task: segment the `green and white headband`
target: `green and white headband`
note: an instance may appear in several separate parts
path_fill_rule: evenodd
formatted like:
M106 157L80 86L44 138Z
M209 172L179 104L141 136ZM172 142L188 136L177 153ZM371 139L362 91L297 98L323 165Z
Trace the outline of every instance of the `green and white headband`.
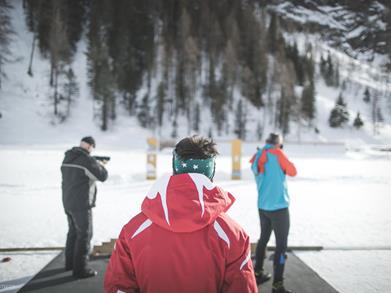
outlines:
M174 150L173 155L173 166L174 174L193 173L197 173L202 174L206 176L210 179L212 179L214 175L215 169L215 157L204 159L186 159L188 160L182 159Z

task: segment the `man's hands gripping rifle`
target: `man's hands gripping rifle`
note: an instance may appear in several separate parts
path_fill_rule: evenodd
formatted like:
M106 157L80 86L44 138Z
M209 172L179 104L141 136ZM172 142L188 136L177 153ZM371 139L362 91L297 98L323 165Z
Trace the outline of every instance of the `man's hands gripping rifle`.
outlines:
M110 161L111 158L108 156L93 156L93 158L94 158L99 162L103 164L105 164L109 161Z

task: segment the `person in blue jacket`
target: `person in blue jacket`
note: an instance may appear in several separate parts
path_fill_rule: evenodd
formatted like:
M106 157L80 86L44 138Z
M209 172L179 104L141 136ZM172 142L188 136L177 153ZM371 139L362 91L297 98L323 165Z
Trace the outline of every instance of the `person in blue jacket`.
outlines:
M290 223L289 212L289 197L286 179L286 175L292 176L296 176L297 172L293 163L289 161L283 150L283 140L281 135L272 132L267 139L265 146L257 151L250 161L252 170L255 176L258 194L258 206L261 229L261 233L260 238L257 244L256 253L255 274L258 285L269 280L271 276L268 272L264 271L263 266L266 253L266 247L273 229L276 239L276 248L274 256L273 288L272 293L288 293L293 291L285 289L283 282L283 276L286 257L287 243Z

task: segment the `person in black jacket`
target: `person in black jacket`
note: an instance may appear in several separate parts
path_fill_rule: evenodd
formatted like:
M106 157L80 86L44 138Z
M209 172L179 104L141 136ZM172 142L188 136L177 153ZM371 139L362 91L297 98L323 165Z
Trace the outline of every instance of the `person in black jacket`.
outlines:
M86 278L95 276L97 272L87 267L88 256L90 249L90 243L92 236L92 209L95 205L97 191L95 182L99 181L103 182L108 178L108 172L102 163L94 158L90 154L95 147L95 140L91 136L82 138L79 147L75 147L65 152L65 156L61 166L62 178L62 197L64 209L67 217L69 228L67 236L65 252L65 270L73 270L73 275L77 278Z

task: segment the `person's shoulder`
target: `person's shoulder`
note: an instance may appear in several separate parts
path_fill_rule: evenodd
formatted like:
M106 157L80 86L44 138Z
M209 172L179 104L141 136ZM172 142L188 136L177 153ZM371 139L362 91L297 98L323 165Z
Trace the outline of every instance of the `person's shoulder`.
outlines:
M152 222L150 224L150 220L141 212L138 214L130 219L128 223L124 225L123 230L123 232L127 235L129 239L136 233L138 229L144 225L144 226L149 224L149 226Z
M241 226L233 219L229 216L227 214L223 213L216 218L217 223L221 226L221 228L235 238L238 239L247 237L247 234Z
M270 152L268 153L274 155L278 157L286 157L285 152L284 154L283 150L275 148L271 149L267 152Z
M65 152L63 162L64 163L72 162L72 164L74 164L78 165L79 162L85 158L85 154L80 147L75 146Z
M92 156L91 155L88 151L84 150L83 148L77 147L77 151L79 154L79 158L78 158L81 164L87 166L85 167L90 167L98 164L97 160Z
M216 220L214 224L214 229L219 237L227 243L227 247L228 249L227 254L228 260L232 261L242 254L249 242L249 237L242 227L234 220L226 214L221 214Z

